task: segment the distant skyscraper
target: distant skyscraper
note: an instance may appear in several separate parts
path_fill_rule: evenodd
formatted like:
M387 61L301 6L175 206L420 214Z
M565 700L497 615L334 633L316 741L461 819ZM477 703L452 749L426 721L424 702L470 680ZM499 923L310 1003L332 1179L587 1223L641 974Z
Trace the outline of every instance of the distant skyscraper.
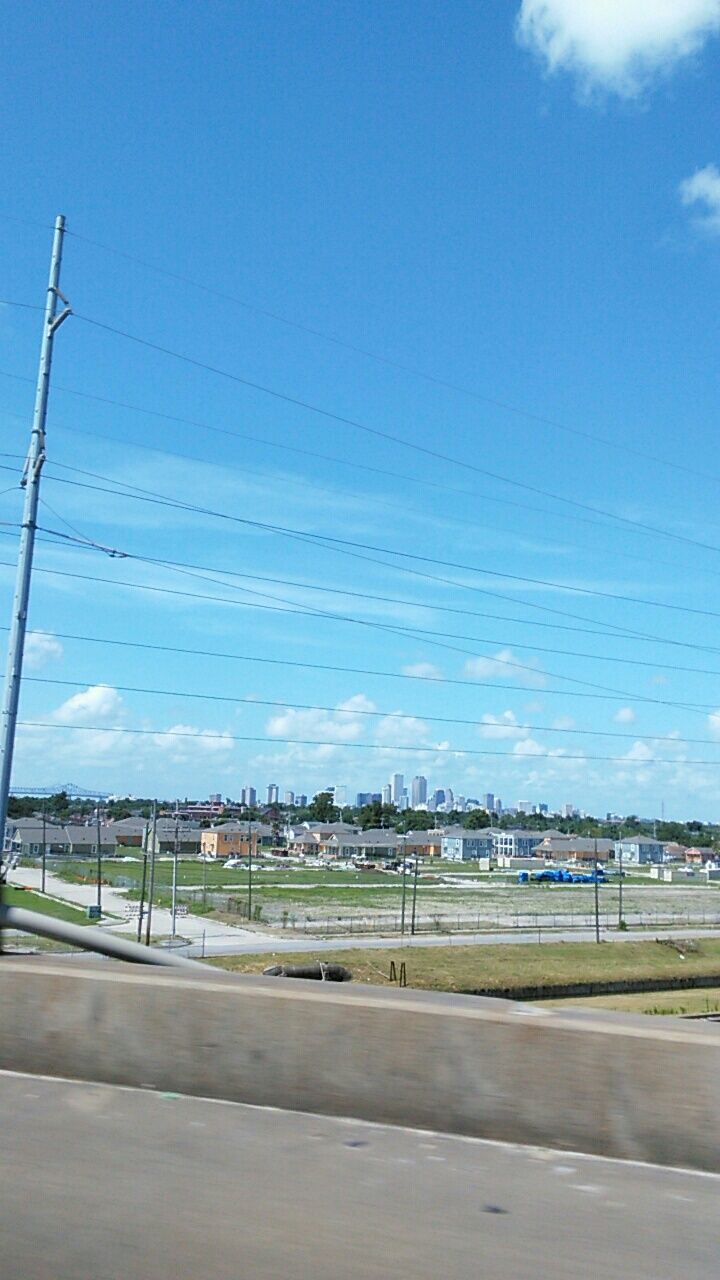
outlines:
M241 799L241 804L247 807L255 807L257 800L257 793L255 788L251 786L246 786L242 788Z
M418 775L413 778L411 786L411 793L412 807L415 808L422 804L425 804L427 800L427 780L423 775Z
M529 801L525 800L520 800L522 801L517 802L517 809L518 813L529 813L531 810L531 806Z
M268 805L277 805L279 798L279 789L277 784L268 784L267 791L267 801Z
M221 793L214 793L209 796L209 803L214 804L220 804L222 801L222 797Z
M387 783L382 789L382 804L389 805L392 803L392 787Z
M373 802L373 793L357 793L356 798L356 807L362 807Z
M332 791L335 805L339 807L345 806L347 802L347 788L345 784L337 784L333 787L328 789Z
M454 794L451 788L445 788L445 801L448 811L452 810L454 806Z
M284 794L284 804L287 806L293 806L295 798L293 790L287 790Z
M391 775L390 782L392 803L399 805L403 793L404 783L404 774L396 773Z
M503 806L501 798L496 796L495 798L494 811L496 813L499 815L503 812Z
M433 795L433 802L436 808L440 805L444 803L446 798L444 789L436 789Z
M488 812L493 812L495 808L495 798L493 793L486 793L484 797L483 806Z
M306 794L296 794L295 799L295 803L296 807L303 808L307 806L308 798Z

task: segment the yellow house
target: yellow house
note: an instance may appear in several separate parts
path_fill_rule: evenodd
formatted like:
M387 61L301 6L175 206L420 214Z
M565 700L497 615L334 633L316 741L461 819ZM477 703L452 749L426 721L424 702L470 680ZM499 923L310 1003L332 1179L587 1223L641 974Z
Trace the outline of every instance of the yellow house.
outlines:
M258 841L257 832L253 830L249 838L246 824L242 826L231 824L203 830L200 838L201 854L219 859L235 856L248 856L251 850L253 857L257 856L257 849Z

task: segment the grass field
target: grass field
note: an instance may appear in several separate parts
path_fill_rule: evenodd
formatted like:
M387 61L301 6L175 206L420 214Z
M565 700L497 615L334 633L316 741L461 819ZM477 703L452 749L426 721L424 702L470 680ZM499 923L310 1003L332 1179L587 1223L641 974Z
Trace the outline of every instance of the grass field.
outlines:
M37 893L12 886L6 886L3 891L3 901L5 905L20 907L47 915L64 921L81 924L88 924L85 911L68 903L60 902Z
M586 943L553 943L517 945L424 947L380 950L351 950L342 948L313 957L312 953L222 956L211 963L235 972L260 973L272 963L306 963L314 958L343 964L352 972L354 981L377 984L388 983L391 962L405 961L408 985L417 988L463 993L483 988L503 988L571 982L609 981L614 979L675 978L691 975L717 976L720 987L720 939L705 939L676 944L678 948L653 941L604 944ZM675 993L676 1000L686 999L686 992ZM652 1004L654 997L644 997Z
M615 1011L665 1015L681 1015L715 1013L720 1012L720 987L685 991L671 990L643 994L613 995L540 1002L547 1007L579 1006L603 1008Z

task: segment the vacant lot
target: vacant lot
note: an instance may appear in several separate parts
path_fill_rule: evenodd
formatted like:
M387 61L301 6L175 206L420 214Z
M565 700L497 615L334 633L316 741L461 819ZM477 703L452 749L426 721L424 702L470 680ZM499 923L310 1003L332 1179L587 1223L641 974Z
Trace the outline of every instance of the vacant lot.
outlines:
M679 990L657 991L645 994L612 995L548 1001L541 1002L548 1007L579 1006L604 1008L620 1012L683 1016L713 1013L720 1013L720 986L716 988L705 988L697 990Z
M344 949L314 955L310 953L227 956L213 961L216 965L236 972L259 973L273 963L307 963L314 959L343 964L352 972L354 981L376 984L388 983L391 963L405 963L408 987L463 993L481 989L629 979L670 979L698 975L720 978L720 938L670 944L652 941L604 944L586 943L550 943L535 945L454 946L365 951ZM684 991L675 999L686 999Z

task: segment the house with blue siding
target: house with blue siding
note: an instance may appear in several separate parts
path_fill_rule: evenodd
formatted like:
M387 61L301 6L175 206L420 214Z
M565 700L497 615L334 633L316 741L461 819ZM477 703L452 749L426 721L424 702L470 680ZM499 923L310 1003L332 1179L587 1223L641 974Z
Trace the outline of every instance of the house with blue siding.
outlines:
M489 861L493 852L493 836L486 830L472 830L459 827L448 829L441 838L441 858L457 861L465 861L485 859Z

